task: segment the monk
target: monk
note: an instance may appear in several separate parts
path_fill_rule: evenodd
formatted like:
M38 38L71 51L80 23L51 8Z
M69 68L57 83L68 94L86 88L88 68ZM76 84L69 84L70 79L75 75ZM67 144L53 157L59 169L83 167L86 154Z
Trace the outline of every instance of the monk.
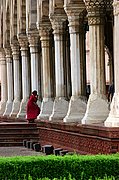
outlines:
M31 95L28 101L27 106L27 112L26 117L29 123L34 123L34 121L40 113L40 109L37 104L38 94L37 96L37 92L38 91L34 90Z

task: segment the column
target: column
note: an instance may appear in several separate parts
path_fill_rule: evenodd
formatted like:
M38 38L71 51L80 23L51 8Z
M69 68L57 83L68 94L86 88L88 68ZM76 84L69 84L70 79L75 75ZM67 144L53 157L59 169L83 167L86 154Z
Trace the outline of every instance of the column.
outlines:
M4 116L9 116L12 110L13 100L13 66L12 61L13 63L11 49L10 47L7 48L6 46L5 51L6 56L7 70L7 85L8 99L6 105L5 111L3 115Z
M68 102L65 96L65 91L64 76L64 72L65 70L63 65L64 61L63 41L64 31L64 26L63 22L65 21L65 17L60 17L60 14L58 19L58 14L57 17L51 18L50 18L52 25L54 37L55 47L55 72L56 90L56 97L53 106L53 110L51 115L49 119L50 120L61 121L66 115L68 108Z
M111 105L111 109L109 115L106 120L104 124L106 125L104 126L111 127L119 127L119 60L118 62L119 52L118 46L119 38L119 31L118 33L119 25L119 2L116 0L115 0L113 4L114 10L114 77L115 91Z
M6 62L5 53L3 48L0 48L0 66L1 80L1 94L0 109L0 115L4 115L3 114L5 111L6 104L8 95L7 94L7 71Z
M40 60L39 53L39 44L40 38L38 32L34 32L34 30L29 32L28 33L28 38L30 50L31 58L31 91L37 90L38 94L42 93L40 91L40 89L38 76L39 74L38 65ZM38 99L37 103L40 107L41 105L41 103ZM40 96L41 98L41 95Z
M104 121L107 117L109 112L108 110L108 106L106 94L106 89L105 70L105 63L104 44L104 27L105 11L104 7L105 7L104 1L97 1L97 3L87 0L86 3L86 5L88 13L88 22L89 26L90 46L90 80L91 94L90 94L87 106L87 109L84 118L82 119L82 123L84 124L103 123Z
M51 24L46 23L44 24L40 24L39 31L41 43L42 51L42 57L43 73L43 100L41 106L41 112L38 118L39 119L43 119L48 120L50 115L52 114L53 106L53 99L51 93L51 66L50 62L51 64L51 60L50 51L51 53L50 47L51 49L50 44L51 39L50 35L51 29Z
M20 50L18 42L17 44L13 44L11 45L13 58L13 62L14 76L14 99L12 108L12 112L11 112L10 116L15 117L16 117L18 113L20 108L21 98L21 73L20 58Z
M63 121L66 122L80 122L84 115L86 110L86 98L84 95L83 90L84 79L82 74L83 61L85 61L84 57L82 54L82 49L83 51L83 55L85 52L82 46L83 42L84 44L84 40L82 37L83 33L81 33L82 23L80 23L79 19L80 9L77 9L77 11L73 12L74 9L65 7L65 10L68 16L69 25L70 41L71 60L71 75L72 91L72 95L70 100L69 107L67 114Z
M22 101L21 101L19 113L17 115L18 118L25 118L26 114L26 106L29 98L30 92L30 78L29 63L29 57L28 40L26 35L22 35L22 36L19 35L18 39L21 49L19 50L21 50L22 66Z

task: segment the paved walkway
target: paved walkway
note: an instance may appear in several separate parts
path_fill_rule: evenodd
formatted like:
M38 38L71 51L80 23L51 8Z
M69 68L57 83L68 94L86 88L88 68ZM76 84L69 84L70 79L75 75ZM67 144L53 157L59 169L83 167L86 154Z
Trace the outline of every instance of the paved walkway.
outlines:
M36 156L43 155L45 154L41 152L37 152L33 150L23 147L0 147L0 156L6 156L4 157L15 156L34 156L35 155Z

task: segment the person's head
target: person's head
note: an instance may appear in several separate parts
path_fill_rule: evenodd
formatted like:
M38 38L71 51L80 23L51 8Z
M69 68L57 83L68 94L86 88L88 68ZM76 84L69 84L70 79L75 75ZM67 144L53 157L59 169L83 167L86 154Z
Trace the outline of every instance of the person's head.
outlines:
M37 91L35 90L31 93L35 96L37 96Z

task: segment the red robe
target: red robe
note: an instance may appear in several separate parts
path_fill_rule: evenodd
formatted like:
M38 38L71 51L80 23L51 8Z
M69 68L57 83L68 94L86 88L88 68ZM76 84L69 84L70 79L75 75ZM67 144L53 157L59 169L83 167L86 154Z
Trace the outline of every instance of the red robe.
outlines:
M37 118L37 117L40 113L40 109L37 104L36 101L37 103L37 98L32 94L29 99L27 105L27 114L26 118L29 120L32 120Z

